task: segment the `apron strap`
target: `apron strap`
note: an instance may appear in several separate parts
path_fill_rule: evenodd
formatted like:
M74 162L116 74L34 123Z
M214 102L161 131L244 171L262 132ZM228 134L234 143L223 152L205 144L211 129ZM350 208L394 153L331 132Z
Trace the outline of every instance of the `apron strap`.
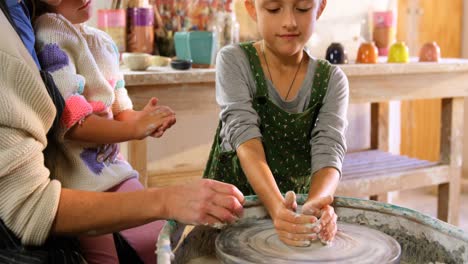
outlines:
M328 88L331 71L331 64L325 60L319 59L317 65L317 69L316 69L311 91L311 95L308 107L306 108L310 108L318 104L322 104L326 93Z
M223 121L219 120L217 128L215 133L213 142L208 158L205 168L205 169L203 173L203 177L205 177L209 176L210 170L211 170L213 165L214 159L216 159L217 154L216 152L220 146L220 131L222 127L222 122Z
M268 98L268 92L267 85L263 70L256 50L254 46L253 47L253 42L247 42L239 44L246 54L250 64L251 70L253 74L255 82L256 88L256 92L255 97L258 98L264 98L264 99Z

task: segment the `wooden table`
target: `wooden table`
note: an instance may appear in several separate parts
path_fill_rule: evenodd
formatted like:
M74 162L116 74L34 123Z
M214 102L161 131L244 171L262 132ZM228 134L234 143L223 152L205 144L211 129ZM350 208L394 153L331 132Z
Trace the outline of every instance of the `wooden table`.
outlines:
M353 64L340 66L348 77L350 85L350 103L371 103L372 126L371 133L371 148L388 152L390 146L389 137L390 133L388 101L442 98L441 161L435 166L414 173L406 172L401 182L390 181L382 187L382 183L366 186L379 194L394 190L408 189L418 187L424 180L427 185L439 184L439 213L440 218L455 224L458 218L459 196L461 168L463 157L462 152L464 112L464 97L468 97L468 60L445 59L440 63L378 64L372 65L363 65ZM166 147L173 148L173 152L182 151L184 147L177 142L184 134L191 135L197 131L196 123L190 124L199 114L209 114L213 120L205 130L212 131L211 135L198 134L206 141L210 139L214 133L217 122L218 109L214 95L214 85L215 73L213 69L195 69L188 71L175 71L168 68L151 68L144 72L124 72L127 89L137 109L143 107L151 96L157 96L163 104L171 106L178 113L184 113L182 120L177 115L178 121L182 126L188 122L191 126L185 126L171 139L172 143ZM129 142L128 161L140 172L142 183L151 186L156 182L162 186L168 181L184 180L199 177L209 150L209 145L202 145L199 152L190 153L195 157L200 153L194 161L165 168L163 163L158 173L159 178L148 181L147 148L146 140ZM358 185L348 184L345 186L340 186L336 193L347 195ZM453 209L445 208L450 204Z

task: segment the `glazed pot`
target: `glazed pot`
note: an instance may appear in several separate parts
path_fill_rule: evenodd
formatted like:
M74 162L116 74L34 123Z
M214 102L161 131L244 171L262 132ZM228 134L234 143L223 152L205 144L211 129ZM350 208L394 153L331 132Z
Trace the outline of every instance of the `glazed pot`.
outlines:
M378 51L377 47L374 42L366 42L361 44L359 48L358 53L356 60L356 63L377 63L378 57Z
M407 45L403 42L395 42L390 48L388 56L388 62L391 63L408 63L409 61L409 50Z
M346 52L343 45L339 43L333 43L327 48L326 55L326 60L333 64L347 64L348 60Z
M429 42L424 44L420 50L419 59L420 62L438 62L440 59L441 55L440 48L436 42Z

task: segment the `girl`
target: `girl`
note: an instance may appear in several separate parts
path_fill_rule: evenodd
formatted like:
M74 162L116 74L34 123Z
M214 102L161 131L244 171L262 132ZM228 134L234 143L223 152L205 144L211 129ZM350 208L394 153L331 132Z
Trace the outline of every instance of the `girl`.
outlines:
M0 258L2 263L86 263L75 240L76 235L90 232L100 234L115 232L148 223L160 219L175 219L180 222L190 224L232 222L242 214L243 196L235 186L211 180L202 179L181 185L161 188L148 188L133 192L95 192L64 188L59 181L51 177L49 171L44 165L44 158L50 158L42 153L44 148L52 143L47 139L47 133L53 124L58 123L63 109L63 100L48 73L41 71L34 47L35 38L30 19L30 0L0 0L0 28L3 38L0 42L0 101L0 202ZM59 4L62 0L44 0L49 4ZM113 155L104 151L103 160ZM129 249L118 242L120 258L120 249ZM121 263L138 263L127 259Z
M313 31L317 19L325 7L327 0L245 0L246 7L250 15L257 23L262 40L255 42L229 46L221 50L217 58L217 72L216 89L217 101L221 108L220 123L204 176L235 184L246 195L256 193L267 208L279 237L286 244L305 247L318 237L324 242L332 241L336 232L336 215L330 205L340 177L342 162L346 149L344 134L347 126L346 115L348 103L348 83L343 71L325 61L312 58L304 48ZM291 190L300 193L309 193L301 215L294 214L294 199L286 202L280 193ZM320 225L313 225L320 216Z
M64 112L61 117L58 138L59 145L54 149L49 148L47 161L52 174L56 178L67 188L91 191L126 192L144 189L137 179L137 173L118 153L117 143L131 140L142 139L150 135L160 138L164 131L175 123L175 115L168 107L158 106L156 98L151 99L142 111L133 111L131 102L126 91L123 76L119 70L119 53L111 38L105 33L81 24L90 18L92 4L91 0L67 0L55 5L44 6L36 0L37 7L52 13L46 13L36 18L35 22L37 54L42 67L51 74L65 102ZM135 250L144 263L155 263L155 241L164 221L158 221L143 226L122 231L121 234ZM82 236L79 241L88 263L117 263L118 259L113 234L97 236Z

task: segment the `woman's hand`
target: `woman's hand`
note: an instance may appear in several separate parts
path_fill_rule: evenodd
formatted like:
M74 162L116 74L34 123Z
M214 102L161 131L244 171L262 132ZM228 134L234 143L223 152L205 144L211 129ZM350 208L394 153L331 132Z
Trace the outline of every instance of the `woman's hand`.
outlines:
M302 213L308 215L312 215L320 219L321 230L318 237L323 243L328 243L334 240L337 230L337 216L334 209L331 205L333 201L333 196L326 196L324 197L310 199L306 202L302 208Z
M232 223L238 220L243 214L244 195L233 185L213 180L205 179L200 179L186 184L169 187L164 190L168 192L164 197L166 201L155 201L159 203L163 202L166 209L164 214L166 219L175 219L181 223L199 225L213 225L221 223Z

